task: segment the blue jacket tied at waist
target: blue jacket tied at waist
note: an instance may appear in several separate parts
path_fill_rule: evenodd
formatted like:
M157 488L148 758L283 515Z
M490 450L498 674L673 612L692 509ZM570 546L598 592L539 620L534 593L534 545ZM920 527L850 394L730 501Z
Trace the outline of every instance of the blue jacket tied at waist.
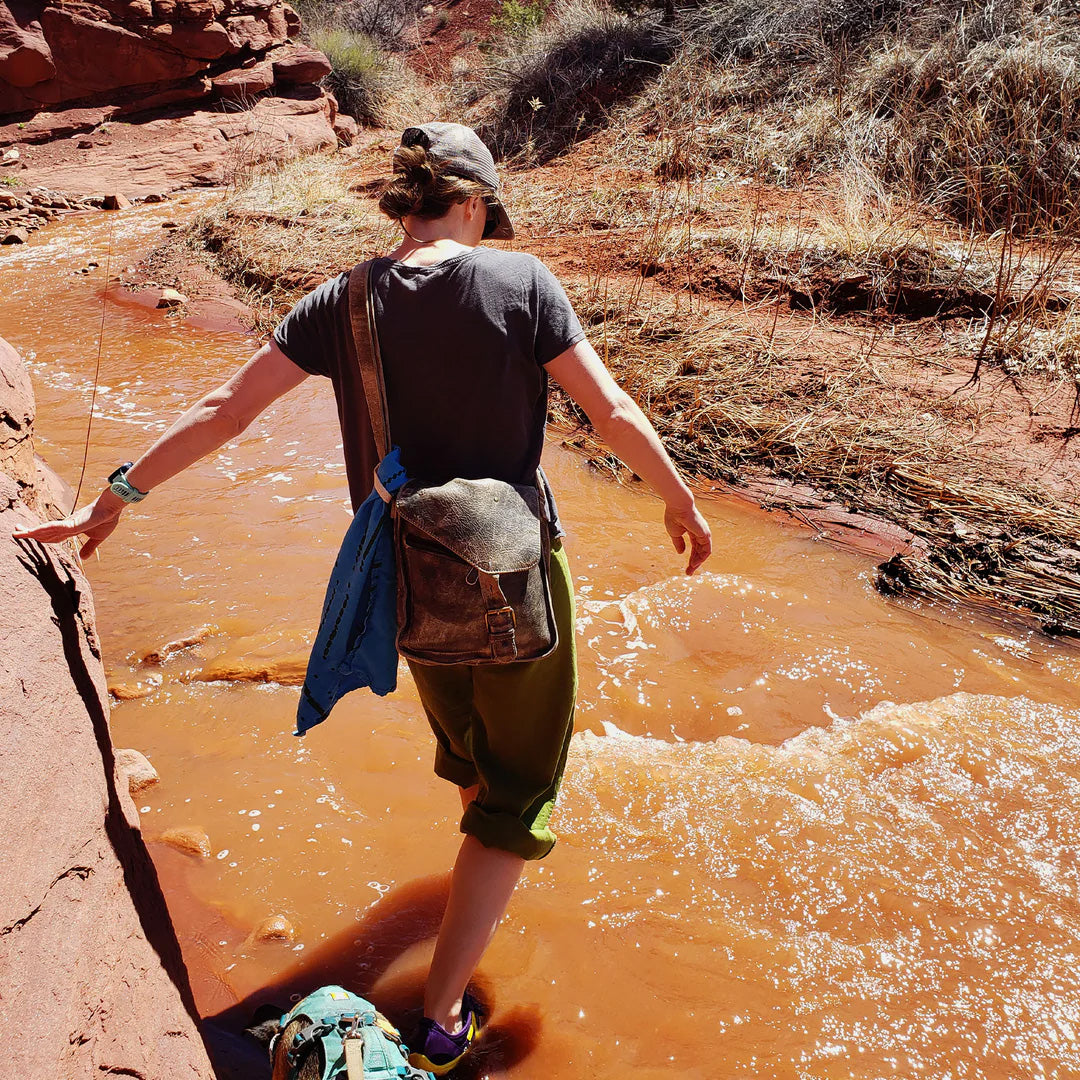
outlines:
M378 484L390 496L409 480L400 462L400 452L396 446L380 462L375 472L378 483L356 513L342 543L327 588L318 632L312 649L298 707L296 736L325 720L336 702L350 691L367 686L377 695L386 695L396 689L398 656L396 648L397 616L396 565L389 505L379 493Z

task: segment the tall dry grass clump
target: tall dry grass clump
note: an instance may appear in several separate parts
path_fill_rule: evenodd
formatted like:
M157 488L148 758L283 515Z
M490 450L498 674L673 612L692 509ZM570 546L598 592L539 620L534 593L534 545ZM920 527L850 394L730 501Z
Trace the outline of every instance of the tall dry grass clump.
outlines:
M962 21L924 50L901 43L871 55L855 84L856 114L874 138L866 141L865 157L888 179L906 187L917 197L940 206L953 217L989 232L1002 227L1014 232L1070 231L1080 224L1080 25L1064 26L1055 32L1048 20L981 40Z
M521 154L528 161L546 161L606 123L613 108L634 95L674 56L675 40L657 18L627 16L593 0L567 0L552 8L547 21L530 32L507 35L490 51L486 66L458 91L464 106L478 106L471 117L486 142L505 158Z
M792 183L799 177L838 170L857 170L904 196L935 207L962 223L990 231L1004 228L1016 233L1080 232L1080 6L1071 0L800 0L708 0L679 10L669 24L654 11L623 14L589 0L573 0L553 8L542 28L505 41L492 52L486 71L467 88L467 103L485 102L478 112L490 137L507 155L528 150L543 161L606 124L630 138L615 140L619 161L645 153L629 144L640 134L678 137L689 132L702 167L728 162L773 182Z

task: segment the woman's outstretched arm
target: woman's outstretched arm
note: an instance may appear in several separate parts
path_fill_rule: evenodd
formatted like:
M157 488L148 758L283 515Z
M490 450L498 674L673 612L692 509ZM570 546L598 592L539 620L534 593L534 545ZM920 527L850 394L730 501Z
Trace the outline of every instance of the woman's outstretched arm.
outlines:
M665 501L665 526L678 553L686 551L686 536L690 538L690 554L686 572L692 575L710 555L712 542L710 528L696 507L694 497L665 450L654 428L630 396L619 387L593 348L582 340L545 365L546 370L586 413L598 434L624 463Z
M268 405L304 380L308 374L295 364L272 341L260 349L226 383L209 393L184 413L139 459L127 473L128 481L141 491L149 491L223 445L243 431ZM84 558L94 551L113 531L126 504L106 487L95 500L66 518L12 534L15 539L32 539L53 544L78 534L88 536L79 553Z

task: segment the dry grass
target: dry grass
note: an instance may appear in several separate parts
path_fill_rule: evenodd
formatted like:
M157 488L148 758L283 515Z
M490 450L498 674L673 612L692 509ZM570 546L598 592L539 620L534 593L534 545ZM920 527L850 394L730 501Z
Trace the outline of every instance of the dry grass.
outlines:
M647 411L681 466L699 478L734 481L761 471L817 486L851 506L896 521L927 541L930 558L895 560L881 569L880 587L1029 613L1050 631L1080 634L1080 522L1073 508L1018 480L1016 468L976 445L987 397L919 397L889 375L899 354L896 320L877 317L919 290L931 299L928 315L965 296L968 309L956 321L952 357L974 368L976 358L1023 350L1030 364L1039 345L1077 337L1078 304L1068 248L946 230L924 213L854 180L782 205L772 189L675 170L678 180L656 167L673 156L668 146L640 182L598 187L587 164L510 173L508 196L523 236L575 255L575 271L563 277L592 340L619 379ZM201 220L198 235L215 253L227 276L261 297L264 326L274 323L294 300L326 277L393 245L397 232L375 210L366 151L356 151L343 166L342 155L306 159L259 178ZM844 295L866 298L857 321L842 323L853 346L842 363L823 363L818 333L844 317ZM806 311L783 319L804 319L805 333L778 333L779 296ZM568 400L555 396L552 416L571 428L584 421ZM573 439L597 461L609 461L582 426ZM723 198L726 184L746 196ZM377 150L385 161L393 139ZM856 292L835 292L846 281Z
M245 290L244 300L254 311L258 328L269 331L298 298L323 280L392 245L397 229L378 213L373 201L356 192L362 173L357 150L344 150L332 155L316 155L295 161L280 169L253 177L247 186L234 192L227 200L194 220L191 229L194 241L212 253L225 279Z
M640 161L654 138L665 148L675 173L699 172L727 164L771 182L790 184L836 169L859 171L912 201L933 205L963 224L1020 234L1080 232L1080 13L1069 0L748 0L708 0L683 10L671 25L662 25L653 12L629 17L584 0L566 0L536 33L510 42L462 89L492 141L503 153L545 160L597 129L612 128L611 162Z
M473 108L469 118L497 154L535 163L550 160L577 140L605 126L612 106L637 93L672 57L675 43L670 32L651 18L630 18L592 0L562 0L548 20L530 34L509 36L490 54L485 68L471 74L456 89L461 105Z
M879 569L878 585L884 592L921 594L945 602L961 601L991 611L1034 614L1046 632L1080 636L1080 521L1073 506L1064 505L1036 487L1017 483L1013 469L973 445L972 434L979 426L978 406L970 400L949 397L933 404L906 393L881 372L883 365L871 337L843 371L821 369L816 356L778 345L761 332L746 329L738 315L704 317L656 306L644 317L637 299L591 288L572 290L576 308L593 324L590 334L616 378L641 404L681 468L698 477L736 482L757 470L816 486L851 507L901 524L929 545L930 558L895 557ZM618 472L619 465L595 439L574 403L556 392L551 413L556 422L578 429L576 444L594 460Z

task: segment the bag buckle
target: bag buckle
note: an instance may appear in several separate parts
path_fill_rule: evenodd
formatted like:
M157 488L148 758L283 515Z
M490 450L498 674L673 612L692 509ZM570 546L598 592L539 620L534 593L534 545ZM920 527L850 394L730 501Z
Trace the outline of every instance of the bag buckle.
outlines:
M489 635L494 636L512 635L516 628L515 614L511 606L505 606L499 609L486 611L486 622Z

